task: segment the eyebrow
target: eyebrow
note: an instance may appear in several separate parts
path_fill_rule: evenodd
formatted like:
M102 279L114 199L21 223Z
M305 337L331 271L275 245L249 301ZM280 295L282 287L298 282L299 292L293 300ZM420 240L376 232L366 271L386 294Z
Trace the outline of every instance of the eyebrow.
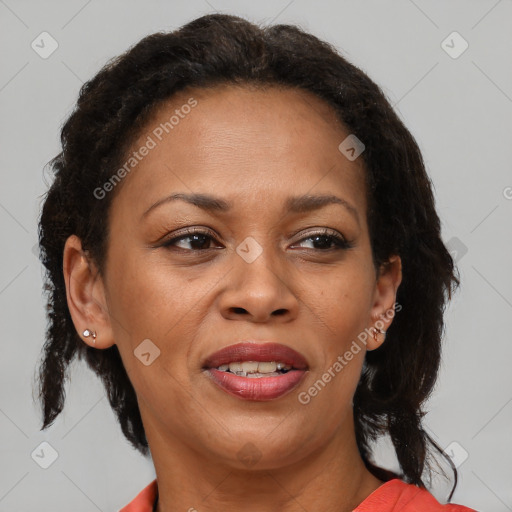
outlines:
M344 199L334 195L307 195L288 197L285 203L285 209L293 213L303 213L319 209L331 204L338 204L342 206L351 213L359 224L360 222L359 215L357 209ZM207 194L195 193L188 194L184 193L175 193L159 200L148 208L142 215L141 219L145 218L151 211L163 204L177 200L181 200L198 207L207 212L220 213L228 213L232 208L234 203Z

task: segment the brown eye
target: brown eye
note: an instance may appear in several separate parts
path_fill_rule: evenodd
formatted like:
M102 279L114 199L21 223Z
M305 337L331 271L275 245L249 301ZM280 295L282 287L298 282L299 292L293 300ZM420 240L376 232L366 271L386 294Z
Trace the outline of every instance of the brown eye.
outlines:
M313 245L312 249L321 251L338 250L353 248L353 244L332 230L326 229L319 232L311 234L307 237L300 240L300 242L309 241L311 240Z
M175 247L178 242L190 240L186 243L190 244L190 248L177 247L180 249L185 250L198 251L210 249L210 243L215 239L209 231L205 231L198 229L190 230L177 237L174 237L161 244L162 247Z

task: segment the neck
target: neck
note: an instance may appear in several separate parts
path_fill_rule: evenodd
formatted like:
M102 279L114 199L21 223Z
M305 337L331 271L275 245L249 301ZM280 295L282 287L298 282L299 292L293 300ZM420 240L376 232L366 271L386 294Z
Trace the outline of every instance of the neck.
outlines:
M178 443L162 429L144 426L153 457L157 478L159 494L157 512L199 511L208 512L223 510L243 510L247 512L302 512L306 510L322 510L326 512L350 512L383 483L367 470L358 452L351 418L352 429L340 428L344 435L336 434L328 442L294 464L267 469L241 469L206 456L192 447Z

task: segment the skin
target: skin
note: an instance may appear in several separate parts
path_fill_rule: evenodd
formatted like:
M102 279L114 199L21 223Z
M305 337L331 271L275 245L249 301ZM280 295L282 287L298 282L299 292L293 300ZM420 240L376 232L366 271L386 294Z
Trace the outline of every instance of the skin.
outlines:
M381 319L385 331L393 320L384 314L392 310L402 277L400 257L395 256L377 272L373 264L366 215L367 208L362 157L350 162L337 148L349 133L337 120L328 105L308 92L271 88L265 90L226 85L215 89L183 91L157 109L132 149L141 147L152 132L192 96L199 102L117 187L110 214L110 234L106 266L101 276L74 234L67 241L63 257L68 303L75 326L86 344L94 343L81 335L85 327L97 331L96 349L104 349L116 344L136 393L157 476L159 491L159 511L214 511L225 510L302 512L306 510L351 511L383 483L366 470L355 441L352 405L366 350L374 350L385 340L369 338L365 347L305 406L298 401L298 394L309 389L349 348L358 335ZM221 390L202 372L202 362L209 354L241 340L274 341L290 346L304 355L310 368L298 387L283 397L267 402L244 401ZM230 212L208 212L181 200L166 202L141 219L144 212L157 201L175 192L206 193L234 203ZM358 220L343 206L335 203L302 214L282 210L287 196L334 194L356 208ZM165 237L183 236L184 227L209 228L213 238L183 239L168 247L159 246ZM316 242L310 237L324 227L354 243L350 249L336 249L336 242ZM134 354L135 348L148 338L160 349L160 355L147 367ZM235 250L248 237L254 238L263 250L259 257L249 264ZM260 458L249 467L238 455L245 446Z

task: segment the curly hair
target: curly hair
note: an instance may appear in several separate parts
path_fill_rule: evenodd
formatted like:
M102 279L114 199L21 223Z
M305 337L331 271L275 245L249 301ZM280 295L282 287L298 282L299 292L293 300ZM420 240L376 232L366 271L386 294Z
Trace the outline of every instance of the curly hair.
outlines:
M75 108L61 130L62 151L48 163L56 177L46 194L39 221L40 258L45 268L48 325L39 372L39 397L43 410L43 430L51 425L63 408L68 365L77 354L101 379L126 439L145 456L149 451L134 388L126 372L116 345L100 351L84 343L77 333L68 310L62 265L64 244L70 235L76 234L102 274L109 235L109 207L115 192L100 200L92 192L110 178L150 115L165 101L184 88L211 88L223 84L273 86L310 91L327 103L348 130L366 144L363 155L368 209L367 215L373 260L376 270L396 253L402 260L402 281L397 292L397 302L403 307L388 329L386 342L377 350L367 353L353 403L357 444L364 463L373 474L387 481L392 474L376 466L372 459L372 442L388 434L395 448L402 479L426 489L425 470L431 471L430 456L432 449L445 454L423 427L424 403L432 392L440 367L445 306L460 283L456 266L442 239L431 183L417 143L392 108L381 89L366 74L346 60L333 46L293 25L259 26L234 15L216 14L202 16L171 32L160 32L149 35L103 67L94 78L83 85ZM457 472L450 459L444 456L454 470L456 488Z

